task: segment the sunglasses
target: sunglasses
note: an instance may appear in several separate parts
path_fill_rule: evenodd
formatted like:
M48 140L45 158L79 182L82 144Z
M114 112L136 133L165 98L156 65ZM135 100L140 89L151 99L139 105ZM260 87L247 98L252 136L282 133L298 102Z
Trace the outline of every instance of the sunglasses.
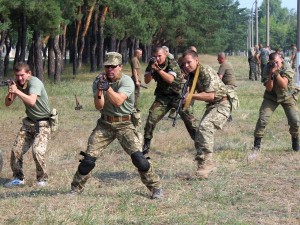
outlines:
M120 65L105 65L105 67L106 69L111 68L115 69L115 68L119 66Z

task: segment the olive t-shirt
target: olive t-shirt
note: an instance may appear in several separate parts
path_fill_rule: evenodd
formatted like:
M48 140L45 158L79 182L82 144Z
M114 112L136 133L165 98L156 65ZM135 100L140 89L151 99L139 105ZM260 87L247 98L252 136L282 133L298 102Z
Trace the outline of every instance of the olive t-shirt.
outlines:
M48 95L47 94L44 86L41 80L40 81L37 77L31 76L27 81L23 87L18 86L18 89L24 93L28 95L32 94L36 94L37 95L37 99L35 104L33 107L25 104L26 111L25 111L27 115L31 120L35 121L46 118L49 118L51 114L51 111L48 99Z
M134 107L134 93L135 87L132 79L128 75L122 74L121 78L117 81L116 82L110 83L111 88L116 92L126 94L127 98L119 108L115 106L108 100L106 96L106 92L104 92L105 102L103 108L100 112L103 114L110 116L124 116L132 114ZM97 93L97 81L95 80L93 84L93 89L94 97Z

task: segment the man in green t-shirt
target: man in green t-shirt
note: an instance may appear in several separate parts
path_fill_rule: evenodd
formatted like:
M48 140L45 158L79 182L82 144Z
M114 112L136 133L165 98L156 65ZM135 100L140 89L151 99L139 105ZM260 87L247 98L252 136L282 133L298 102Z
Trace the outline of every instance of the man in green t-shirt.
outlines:
M138 111L138 103L140 95L141 81L140 63L139 60L142 56L142 50L138 48L138 49L135 50L134 55L131 60L132 78L134 82L135 86L135 97L134 106Z
M101 118L97 120L97 125L89 137L88 142L87 151L79 153L83 156L76 173L71 184L72 194L81 193L84 189L85 184L91 176L91 172L95 166L95 162L100 155L113 140L118 139L122 147L131 158L132 162L137 168L142 181L152 193L151 199L163 198L159 175L154 173L152 165L141 151L142 144L135 126L132 119L134 107L134 84L132 80L129 76L122 74L122 55L116 52L108 52L106 56L104 64L105 68L105 72L99 74L93 84L94 102L95 108L101 112Z
M12 149L11 156L11 167L14 179L4 185L7 187L11 187L24 185L25 181L25 177L23 171L23 155L32 147L33 156L36 166L37 186L43 186L47 185L48 176L46 171L45 156L48 141L50 134L50 130L49 118L51 114L48 98L44 85L37 77L32 76L29 66L25 63L19 61L14 67L14 71L16 80L9 87L9 92L5 99L5 105L10 106L18 96L22 100L25 106L27 117L23 119L23 124L17 136Z
M264 93L263 100L259 112L259 117L257 121L254 133L254 142L253 151L248 157L250 160L256 157L260 151L261 147L261 140L264 136L265 130L268 124L273 113L277 108L280 104L282 106L286 115L288 122L292 143L292 148L295 152L300 150L299 143L299 123L300 125L299 109L297 104L298 94L299 92L294 85L293 79L295 75L295 73L292 69L289 64L284 62L281 56L275 52L270 54L269 58L269 62L266 66L263 72L262 81L266 89Z

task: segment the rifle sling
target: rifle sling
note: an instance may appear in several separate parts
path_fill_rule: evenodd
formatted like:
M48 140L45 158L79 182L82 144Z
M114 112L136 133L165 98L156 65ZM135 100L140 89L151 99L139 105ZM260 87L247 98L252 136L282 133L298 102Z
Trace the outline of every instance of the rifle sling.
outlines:
M201 66L201 64L198 64L195 75L193 81L192 87L190 91L187 99L184 105L183 110L186 110L190 104L191 100L192 100L192 96L195 90L196 84L198 80L199 75Z

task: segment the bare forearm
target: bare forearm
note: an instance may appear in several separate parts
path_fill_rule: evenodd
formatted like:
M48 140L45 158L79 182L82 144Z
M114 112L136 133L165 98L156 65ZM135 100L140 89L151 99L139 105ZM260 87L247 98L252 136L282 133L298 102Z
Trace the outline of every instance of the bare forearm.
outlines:
M199 93L194 93L192 97L193 100L203 101L208 102L213 101L215 97L215 92L211 92L207 93L208 92L203 92Z

